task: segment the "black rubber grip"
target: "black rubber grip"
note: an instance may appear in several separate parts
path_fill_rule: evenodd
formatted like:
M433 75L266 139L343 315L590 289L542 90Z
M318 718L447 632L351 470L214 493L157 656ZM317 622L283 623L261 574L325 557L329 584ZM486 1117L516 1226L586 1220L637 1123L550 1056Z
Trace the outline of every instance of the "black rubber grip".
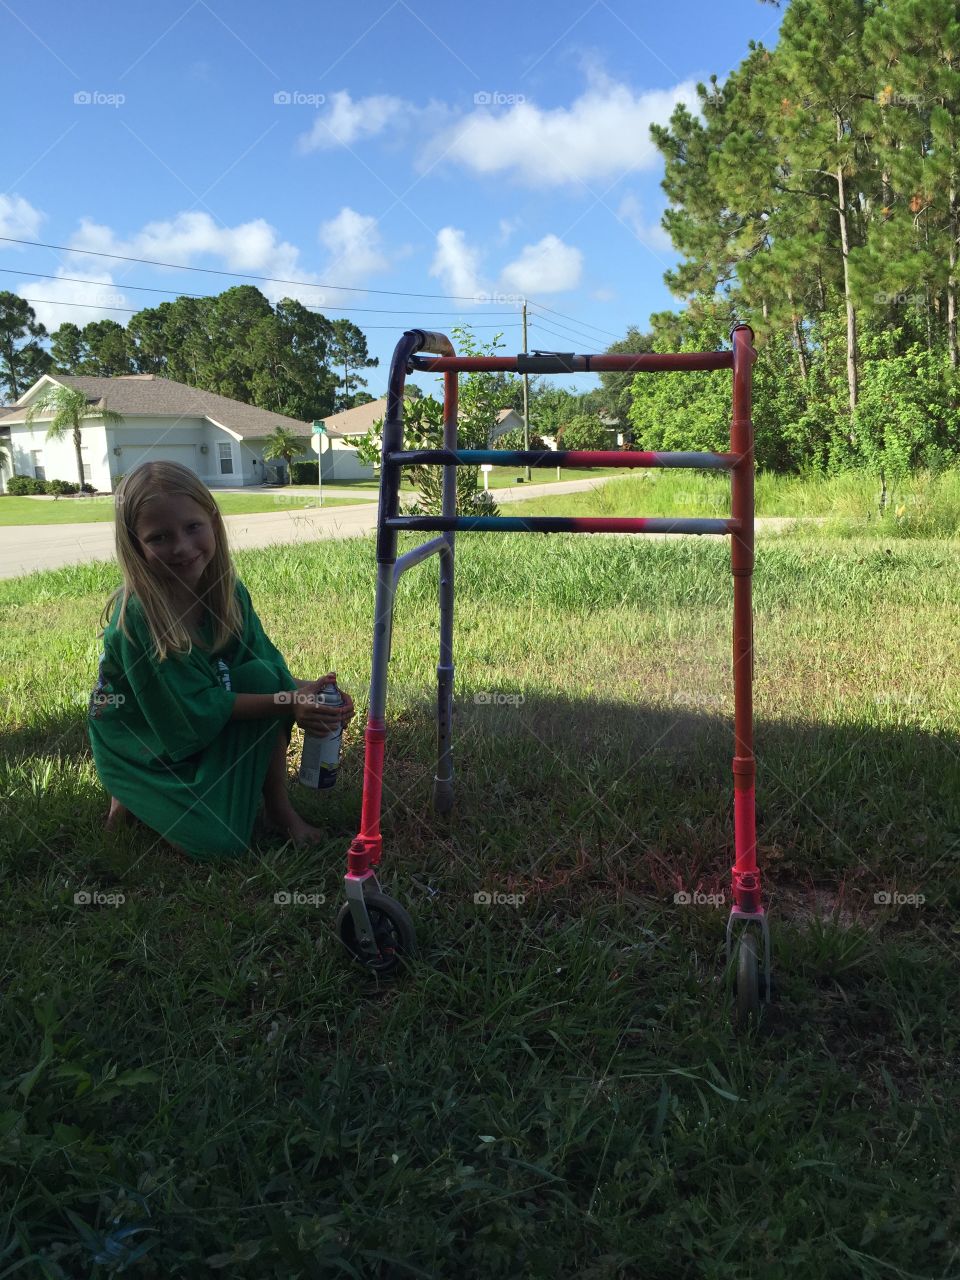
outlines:
M522 353L517 356L517 372L522 373L553 373L574 372L572 363L576 357L574 353L544 353L536 352L531 354Z

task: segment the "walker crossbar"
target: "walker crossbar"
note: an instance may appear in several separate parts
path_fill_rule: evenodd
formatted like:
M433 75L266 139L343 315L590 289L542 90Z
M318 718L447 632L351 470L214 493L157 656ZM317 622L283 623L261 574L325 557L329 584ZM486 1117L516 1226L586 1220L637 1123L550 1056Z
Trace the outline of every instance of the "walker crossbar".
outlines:
M732 924L745 925L738 953L737 1008L742 1021L759 1013L759 971L753 925L762 935L766 1001L770 998L770 942L756 859L755 772L752 695L753 667L751 585L754 560L754 458L751 414L753 333L748 325L734 326L731 351L669 354L624 354L522 353L514 357L457 356L446 334L411 329L399 340L392 360L384 420L376 544L377 582L360 830L347 851L346 902L338 918L339 936L353 956L375 971L386 973L415 948L414 925L400 904L382 893L374 871L383 853L380 828L386 724L386 692L395 596L401 574L437 553L440 563L439 591L440 627L437 684L438 749L433 801L436 812L447 812L453 807L453 762L452 758L454 557L456 531L717 534L730 536L733 584L734 782L734 864L731 870L733 903L727 929L727 955L730 959ZM729 452L594 450L573 451L457 449L458 373L471 371L549 373L690 371L732 369L733 393ZM731 482L730 518L466 516L456 515L456 466L488 465L684 468L729 471ZM444 388L442 448L405 450L403 446L404 381L413 371L442 373ZM399 510L401 469L411 465L443 466L441 516L402 516ZM414 530L439 533L397 558L398 534Z
M700 353L582 355L551 353L500 357L466 356L411 357L407 364L407 372L484 372L545 373L704 371L733 367L733 351Z
M428 531L496 531L508 532L643 533L724 534L740 531L740 521L731 519L639 517L515 517L470 516L456 517L401 516L386 518L383 523L388 528Z
M588 469L613 467L632 468L694 468L716 470L731 470L739 460L730 453L625 451L503 450L446 450L424 449L411 451L399 451L389 456L385 461L402 466L433 464L464 466L490 465Z

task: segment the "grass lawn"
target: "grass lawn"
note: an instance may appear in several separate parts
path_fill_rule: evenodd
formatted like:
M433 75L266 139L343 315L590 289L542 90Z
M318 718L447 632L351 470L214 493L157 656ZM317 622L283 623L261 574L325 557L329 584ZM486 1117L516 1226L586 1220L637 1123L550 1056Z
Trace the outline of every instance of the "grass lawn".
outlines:
M819 517L827 522L819 530L808 529L809 536L847 539L859 537L952 539L960 537L960 470L936 474L921 472L890 485L881 514L879 481L858 471L819 480L764 474L755 478L756 516ZM644 516L721 516L730 514L730 481L728 475L665 469L624 474L595 491L533 499L511 505L510 514ZM794 532L804 534L802 525Z
M235 865L197 865L139 832L108 838L99 825L107 805L87 748L84 705L97 668L96 616L117 572L103 563L0 582L5 637L1 933L6 959L0 1124L6 1185L0 1275L67 1277L108 1275L93 1259L113 1232L112 1257L150 1245L129 1273L147 1277L557 1277L743 1280L943 1280L960 1275L958 920L960 891L960 541L819 537L764 539L757 547L755 618L759 857L770 914L778 997L753 1035L732 1033L722 959L727 907L677 905L678 890L729 894L732 830L729 546L725 542L474 534L458 538L454 741L458 807L448 820L431 813L438 620L436 561L416 567L400 584L390 669L381 882L415 917L421 954L399 978L381 983L346 965L332 927L341 897L345 850L358 825L375 565L371 538L240 553L236 559L266 628L300 677L336 668L358 704L337 787L322 796L294 787L296 804L330 833L324 846L306 853L264 840ZM277 907L275 892L325 893L322 907ZM79 889L125 896L121 905L75 906ZM477 906L477 891L522 895L519 905Z
M95 495L84 499L65 497L54 499L1 495L0 500L0 526L17 526L37 524L83 523L112 521L114 514L113 495ZM223 515L262 513L318 506L317 499L308 495L284 493L282 489L249 495L233 494L213 494ZM331 498L324 496L323 507L349 505L350 498Z
M517 468L507 467L495 467L489 474L489 488L519 487L517 477L521 478L524 484L540 484L555 483L559 480L566 481L585 479L598 476L609 476L622 474L621 468L599 468L591 471L569 468L561 470L558 478L557 468L531 468L531 478L528 482L525 477L525 470L522 466ZM351 487L379 489L379 480L347 481ZM414 486L410 484L405 471L400 488L405 491L412 491Z

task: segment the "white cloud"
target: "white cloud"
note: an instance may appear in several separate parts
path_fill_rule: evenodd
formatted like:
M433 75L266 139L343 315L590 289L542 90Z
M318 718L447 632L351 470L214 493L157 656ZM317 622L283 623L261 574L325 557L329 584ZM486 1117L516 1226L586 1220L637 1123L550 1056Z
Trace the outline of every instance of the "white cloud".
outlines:
M343 283L359 283L365 278L386 268L390 263L383 251L377 219L370 215L362 215L346 205L336 217L320 225L319 239L332 256L324 273Z
M499 218L499 234L498 243L502 245L506 243L520 226L520 219Z
M626 223L639 241L647 247L657 252L674 252L672 242L668 234L659 222L648 222L644 220L643 206L634 194L626 194L621 201L617 210L617 216Z
M301 153L351 144L361 139L374 136L384 131L388 126L400 123L416 109L408 101L388 95L374 95L354 100L347 91L337 91L330 96L331 107L318 115L311 129L297 140Z
M58 279L31 281L17 286L19 296L30 299L38 320L51 332L69 320L80 327L100 319L112 319L124 325L130 316L122 308L130 308L131 304L107 271L88 270L84 278L92 283L80 283L58 277L73 273L60 269L57 273Z
M0 193L0 235L18 239L35 239L39 232L41 222L45 219L46 215L36 209L26 200L18 196L7 196Z
M545 110L525 100L505 108L479 108L432 140L421 161L423 168L433 164L444 154L482 175L506 173L531 186L548 186L608 179L632 170L653 169L659 162L659 154L649 138L650 123L665 123L680 101L696 112L698 105L694 81L685 81L669 89L637 92L594 71L588 89L569 106Z
M580 280L583 258L581 251L566 244L555 235L548 234L535 244L524 246L519 256L503 268L500 283L504 290L517 292L525 295L565 291L575 288Z
M481 294L483 290L479 274L479 251L468 245L463 231L449 226L441 229L436 238L436 252L428 274L440 279L448 293L462 297L470 297Z
M254 275L275 277L270 281L257 282L262 292L273 302L288 295L315 306L331 299L309 282L320 278L300 266L300 250L290 242L281 240L276 229L263 219L257 219L231 227L220 227L209 214L202 212L184 212L171 219L151 222L125 240L108 227L83 218L80 228L69 241L72 254L85 262L84 249L190 266L204 258L212 258L225 270ZM303 285L279 283L284 280L301 280ZM229 287L236 282L223 282L222 288Z

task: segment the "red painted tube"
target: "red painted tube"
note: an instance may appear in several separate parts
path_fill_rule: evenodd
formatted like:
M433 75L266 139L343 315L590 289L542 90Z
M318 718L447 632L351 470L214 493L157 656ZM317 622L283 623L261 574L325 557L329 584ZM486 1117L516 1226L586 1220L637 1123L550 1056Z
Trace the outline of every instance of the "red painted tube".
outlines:
M641 372L724 369L733 367L732 353L728 351L716 352L663 354L575 355L569 358L569 372ZM420 372L517 372L517 357L487 357L467 356L447 357L413 356L409 362L411 369Z
M734 582L733 663L735 709L734 714L735 751L733 760L735 839L735 864L733 868L733 894L736 905L747 912L760 910L760 883L756 860L755 785L755 762L753 750L753 667L752 578L754 559L754 457L752 417L752 365L757 356L752 346L753 332L747 325L738 325L733 331L733 394L731 432L731 451L738 459L731 471L731 514L740 526L731 539L731 566Z
M381 811L383 768L386 732L384 722L372 720L366 724L361 826L360 832L353 842L348 853L348 871L353 874L361 875L380 862L382 843L379 824Z

